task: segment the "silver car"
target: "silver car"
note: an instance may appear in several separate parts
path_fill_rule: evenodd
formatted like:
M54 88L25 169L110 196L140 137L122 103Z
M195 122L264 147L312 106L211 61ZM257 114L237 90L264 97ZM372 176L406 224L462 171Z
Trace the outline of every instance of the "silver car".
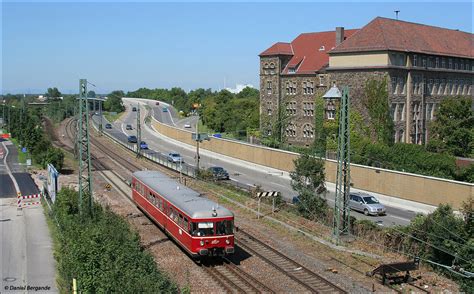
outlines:
M386 209L384 205L379 202L377 198L368 194L364 193L357 192L355 193L351 193L350 196L349 207L353 210L362 212L366 215L383 215L386 213Z
M172 153L169 153L167 157L169 162L176 163L184 163L184 161L179 153L174 152L170 152Z

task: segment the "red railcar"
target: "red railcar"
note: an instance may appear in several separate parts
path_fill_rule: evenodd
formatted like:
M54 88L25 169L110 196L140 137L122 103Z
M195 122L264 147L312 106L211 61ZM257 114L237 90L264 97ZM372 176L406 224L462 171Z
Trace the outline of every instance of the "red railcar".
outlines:
M208 199L201 197L199 193L187 187L183 186L173 179L157 171L139 171L133 173L132 186L132 195L134 202L170 236L194 258L206 256L217 256L234 254L234 216L231 211Z

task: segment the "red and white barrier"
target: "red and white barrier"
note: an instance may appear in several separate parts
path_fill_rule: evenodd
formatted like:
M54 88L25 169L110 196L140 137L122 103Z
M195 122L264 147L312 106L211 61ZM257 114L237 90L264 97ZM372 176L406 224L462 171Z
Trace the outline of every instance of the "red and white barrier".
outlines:
M41 196L41 194L37 194L27 195L22 196L19 192L17 195L17 205L19 209L20 209L27 206L38 205L42 203L40 201L32 202L28 202L22 203L22 200L25 199L29 199L40 198Z

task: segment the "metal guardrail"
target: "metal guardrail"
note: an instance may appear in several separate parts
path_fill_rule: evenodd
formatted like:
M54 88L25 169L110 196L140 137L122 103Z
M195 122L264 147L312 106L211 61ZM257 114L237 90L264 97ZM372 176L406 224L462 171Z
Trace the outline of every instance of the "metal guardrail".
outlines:
M154 151L149 149L142 149L141 155L151 161L155 163L159 164L175 171L180 172L184 175L195 178L197 175L196 168L186 163L175 163L168 160L167 156L159 152ZM135 143L131 144L132 143L126 143L119 140L110 134L103 130L102 134L103 134L111 139L115 142L132 151L135 152L137 151L137 146ZM96 131L99 131L97 124L99 124L92 118L92 124Z

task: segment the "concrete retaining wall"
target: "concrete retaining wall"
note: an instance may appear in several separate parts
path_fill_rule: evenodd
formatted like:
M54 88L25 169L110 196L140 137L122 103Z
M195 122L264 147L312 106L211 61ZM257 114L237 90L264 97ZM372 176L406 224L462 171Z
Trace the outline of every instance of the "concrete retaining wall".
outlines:
M442 203L449 203L456 209L460 208L463 202L474 196L474 184L467 183L431 177L352 164L351 169L351 176L354 187L360 189L408 200L436 206ZM294 169L293 160L298 157L297 153L273 149L225 139L213 138L211 140L202 142L200 147L207 150L243 160L289 172ZM163 124L153 119L152 124L157 131L166 136L190 145L196 145L191 138L191 132ZM326 180L335 183L337 162L332 160L326 160Z

